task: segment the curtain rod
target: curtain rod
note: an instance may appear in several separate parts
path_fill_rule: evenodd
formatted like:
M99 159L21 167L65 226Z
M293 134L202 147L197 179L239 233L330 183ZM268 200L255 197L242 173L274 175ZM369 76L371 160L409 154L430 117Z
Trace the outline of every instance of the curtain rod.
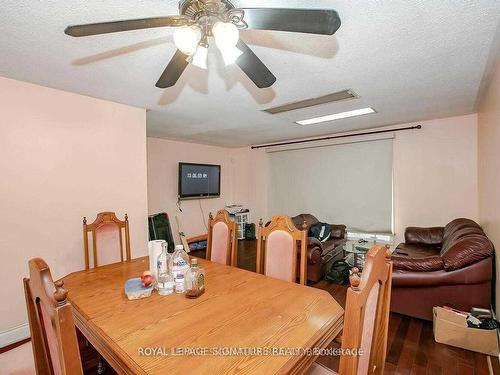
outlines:
M330 136L304 140L290 141L278 143L260 145L256 146L251 146L251 149L257 149L269 147L282 146L294 144L298 144L312 142L327 140L342 138L367 135L378 134L390 132L404 131L405 130L421 129L422 127L420 124L415 126L406 127L391 129L381 130L368 132L364 132L352 134L339 135L335 136Z

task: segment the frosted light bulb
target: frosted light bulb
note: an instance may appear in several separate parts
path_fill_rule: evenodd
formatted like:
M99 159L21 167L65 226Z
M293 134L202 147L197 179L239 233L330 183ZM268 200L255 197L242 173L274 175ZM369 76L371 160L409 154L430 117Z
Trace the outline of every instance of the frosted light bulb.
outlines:
M226 47L232 47L236 46L239 40L239 31L237 27L232 23L225 23L218 21L220 22L216 22L212 29L212 32L214 36L216 44L220 50Z
M236 62L236 61L243 53L241 50L234 46L230 47L228 46L220 49L225 65L228 66Z
M183 53L187 55L193 55L197 50L198 44L202 38L201 30L198 26L195 25L191 26L186 26L180 27L175 29L173 37L176 47Z
M205 46L200 44L201 45L198 45L197 49L194 55L190 58L190 62L194 65L202 69L207 69L208 49L209 48Z

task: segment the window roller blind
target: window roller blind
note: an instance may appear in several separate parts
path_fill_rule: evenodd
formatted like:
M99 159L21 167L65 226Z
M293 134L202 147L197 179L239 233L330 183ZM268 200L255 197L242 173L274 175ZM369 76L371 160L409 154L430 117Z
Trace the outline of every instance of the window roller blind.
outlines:
M338 224L344 224L352 231L375 232L392 232L392 194L393 144L392 138L353 143L347 143L327 146L274 152L269 153L268 209L270 215L281 214L292 216L302 213L311 213L321 221Z

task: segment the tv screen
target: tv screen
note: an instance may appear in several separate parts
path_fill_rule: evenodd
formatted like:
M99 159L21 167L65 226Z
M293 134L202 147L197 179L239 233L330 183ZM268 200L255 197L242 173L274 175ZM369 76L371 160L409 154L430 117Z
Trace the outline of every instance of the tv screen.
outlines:
M180 162L179 165L179 190L178 194L181 199L198 198L203 198L220 197L220 165L184 163Z

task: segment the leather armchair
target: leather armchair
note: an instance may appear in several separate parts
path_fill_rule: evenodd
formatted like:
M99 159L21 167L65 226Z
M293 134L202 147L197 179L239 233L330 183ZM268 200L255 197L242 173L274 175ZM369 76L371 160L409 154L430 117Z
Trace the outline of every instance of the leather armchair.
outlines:
M346 241L346 225L330 224L332 232L329 240L322 242L314 237L308 237L307 256L307 280L316 282L322 279L325 273L327 266L336 260L342 259L343 255L343 246ZM298 229L302 230L304 222L306 225L307 232L309 228L319 222L317 218L310 214L301 214L291 218L293 222Z
M399 244L392 257L394 271L393 272L391 310L407 315L432 321L432 307L437 306L449 306L465 311L469 311L471 307L478 307L489 308L491 301L491 287L493 259L493 245L478 224L468 219L455 219L444 227L422 228L408 227L405 232L405 243Z

